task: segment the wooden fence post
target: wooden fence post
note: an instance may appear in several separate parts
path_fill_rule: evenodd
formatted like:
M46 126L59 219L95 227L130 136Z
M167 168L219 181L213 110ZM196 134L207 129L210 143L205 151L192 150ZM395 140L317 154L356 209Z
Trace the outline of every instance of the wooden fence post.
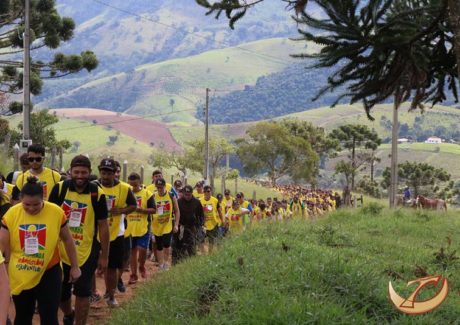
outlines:
M127 182L127 176L128 166L128 162L129 161L125 160L124 159L122 172L123 174L122 178L124 182Z

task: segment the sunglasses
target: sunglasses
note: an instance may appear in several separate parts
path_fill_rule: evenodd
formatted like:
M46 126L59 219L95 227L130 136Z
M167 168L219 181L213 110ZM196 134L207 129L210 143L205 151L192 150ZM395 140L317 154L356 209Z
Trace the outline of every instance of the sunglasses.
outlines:
M210 193L212 191L210 190L207 190L203 192L207 193Z
M41 162L43 159L43 157L29 157L27 158L28 162L30 162L31 163L35 161L37 162Z

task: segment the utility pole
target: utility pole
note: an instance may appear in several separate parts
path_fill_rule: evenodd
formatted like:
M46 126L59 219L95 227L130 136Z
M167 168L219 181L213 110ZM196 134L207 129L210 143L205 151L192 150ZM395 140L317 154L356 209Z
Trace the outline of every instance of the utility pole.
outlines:
M23 64L23 140L30 140L30 106L31 108L30 99L30 0L25 0L25 9L24 7L25 22L23 38L24 57Z
M395 101L393 111L392 137L391 154L391 164L390 168L391 172L391 181L389 197L390 202L390 208L396 208L396 201L398 182L398 131L399 127L398 123L398 109L400 105L399 95L395 95Z
M210 89L206 87L206 96L205 117L205 155L204 160L205 158L204 170L205 184L209 186L209 95Z

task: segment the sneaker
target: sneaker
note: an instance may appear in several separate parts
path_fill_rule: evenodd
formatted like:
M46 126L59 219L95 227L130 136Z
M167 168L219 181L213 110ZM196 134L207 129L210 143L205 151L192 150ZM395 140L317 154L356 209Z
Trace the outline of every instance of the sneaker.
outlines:
M69 315L64 315L63 320L63 325L73 325L74 323L75 313L73 310L72 313Z
M146 271L145 267L139 267L139 271L142 278L146 278Z
M126 288L121 278L118 281L117 287L119 292L123 293L126 292Z
M90 296L89 301L90 299L90 304L93 304L98 302L102 300L102 296L98 293L94 293Z
M108 292L106 292L103 296L104 299L108 299L110 296Z
M138 276L134 274L131 274L130 277L128 284L133 284L137 283L138 279Z
M169 265L165 263L161 265L160 264L159 269L161 271L165 271L169 270Z
M119 306L118 302L117 302L116 298L108 298L107 300L106 298L106 302L108 306L108 307L113 308L115 308Z

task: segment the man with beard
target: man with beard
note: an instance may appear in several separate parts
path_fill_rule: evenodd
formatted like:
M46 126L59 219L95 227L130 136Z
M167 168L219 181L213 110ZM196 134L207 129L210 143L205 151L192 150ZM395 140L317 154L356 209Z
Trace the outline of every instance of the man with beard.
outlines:
M179 223L179 232L174 235L172 256L174 265L187 256L194 256L196 253L196 240L198 231L204 226L204 215L203 208L200 201L193 197L193 189L190 185L186 185L182 190L182 196L178 201L179 208L181 217Z
M96 184L89 182L89 177L91 173L91 164L89 159L85 156L80 155L73 158L70 165L70 173L71 179L63 181L55 185L50 194L49 201L58 205L65 211L71 234L77 250L78 263L82 273L81 277L74 283L69 282L70 263L61 243L60 251L63 264L63 272L64 276L62 286L60 307L64 314L64 324L73 324L74 320L77 325L86 323L90 305L89 298L92 292L91 287L91 281L95 271L105 272L108 262L109 238L109 229L107 219L108 215L105 194ZM72 311L71 300L72 288L76 297L75 304L75 312ZM98 232L101 244L95 239Z

